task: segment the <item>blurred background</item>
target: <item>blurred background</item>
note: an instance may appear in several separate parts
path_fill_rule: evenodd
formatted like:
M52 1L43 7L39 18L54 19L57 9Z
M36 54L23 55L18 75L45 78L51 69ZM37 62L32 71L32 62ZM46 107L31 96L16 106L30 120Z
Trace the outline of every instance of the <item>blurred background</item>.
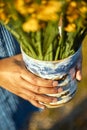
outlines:
M58 108L52 109L47 109L43 111L39 112L33 113L29 121L29 118L24 127L24 130L87 130L87 36L84 40L82 50L83 54L82 75L82 81L78 83L78 89L76 94L74 98L69 102L62 106Z

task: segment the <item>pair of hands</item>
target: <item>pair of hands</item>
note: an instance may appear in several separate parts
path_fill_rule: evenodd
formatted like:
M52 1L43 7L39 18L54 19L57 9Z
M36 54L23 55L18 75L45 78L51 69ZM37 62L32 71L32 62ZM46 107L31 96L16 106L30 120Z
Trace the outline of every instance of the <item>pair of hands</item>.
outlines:
M63 91L62 88L56 88L57 85L58 87L58 82L56 81L43 79L37 76L36 76L27 70L23 62L21 54L20 54L9 58L8 58L1 60L0 61L0 86L1 86L7 90L26 100L27 100L32 104L37 107L40 108L44 109L46 107L42 104L39 103L42 102L48 103L52 102L56 102L58 100L54 97L51 97L44 94L52 94L57 93ZM82 76L81 75L81 63L80 61L77 65L76 71L76 75L75 76L77 80L81 80Z

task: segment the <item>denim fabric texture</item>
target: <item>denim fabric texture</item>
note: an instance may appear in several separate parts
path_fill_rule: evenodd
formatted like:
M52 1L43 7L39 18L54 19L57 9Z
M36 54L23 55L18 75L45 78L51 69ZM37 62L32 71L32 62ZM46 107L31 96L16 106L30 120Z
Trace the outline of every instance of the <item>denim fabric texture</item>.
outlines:
M32 112L39 110L37 108L31 105L28 101L24 100L21 98L15 95L4 89L2 88L4 87L0 87L0 130L22 130L22 124L25 123L26 119L30 117L29 116L33 113ZM0 59L1 59L15 55L20 53L20 49L19 45L13 36L0 24Z

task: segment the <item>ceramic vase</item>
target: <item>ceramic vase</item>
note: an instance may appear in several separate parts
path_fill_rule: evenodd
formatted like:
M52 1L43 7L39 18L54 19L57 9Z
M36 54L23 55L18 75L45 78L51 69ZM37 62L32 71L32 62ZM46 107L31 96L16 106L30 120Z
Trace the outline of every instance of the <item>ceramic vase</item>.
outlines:
M34 74L40 77L47 79L58 80L58 86L56 87L62 87L63 89L63 91L59 93L55 94L48 94L46 95L57 97L58 101L55 103L44 104L49 108L54 108L59 107L59 106L64 104L65 103L66 103L71 100L74 96L76 92L77 88L77 82L75 78L73 78L73 75L75 75L75 71L76 65L77 64L81 54L82 47L80 47L76 53L71 56L69 56L69 57L62 60L54 61L45 61L37 60L31 57L30 57L21 49L22 54L24 63L25 63L25 65L29 71L30 71Z

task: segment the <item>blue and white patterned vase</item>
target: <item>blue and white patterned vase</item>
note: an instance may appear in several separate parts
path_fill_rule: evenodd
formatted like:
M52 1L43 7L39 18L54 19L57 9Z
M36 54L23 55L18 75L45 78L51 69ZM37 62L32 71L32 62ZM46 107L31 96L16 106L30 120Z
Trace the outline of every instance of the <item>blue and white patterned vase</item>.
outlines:
M45 61L37 60L31 57L30 57L21 49L22 54L25 65L29 71L30 71L36 75L46 79L58 80L58 87L62 86L61 87L63 88L63 92L62 92L55 94L49 94L47 95L57 97L58 101L55 103L44 104L49 108L54 108L58 107L71 100L75 94L77 89L77 82L75 78L73 78L73 75L75 75L75 68L81 55L81 53L82 47L80 47L76 53L71 56L69 56L69 57L62 60L54 61Z

